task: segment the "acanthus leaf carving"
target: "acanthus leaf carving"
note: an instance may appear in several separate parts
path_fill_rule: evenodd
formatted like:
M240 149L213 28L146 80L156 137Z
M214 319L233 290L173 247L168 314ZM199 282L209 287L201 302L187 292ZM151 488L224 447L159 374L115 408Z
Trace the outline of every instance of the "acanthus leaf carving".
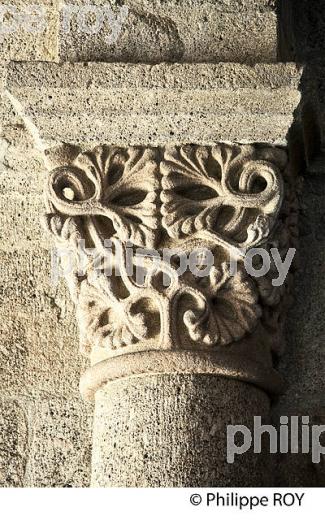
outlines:
M104 239L109 239L115 235L123 242L128 240L139 246L154 247L157 236L158 223L156 198L159 181L157 174L157 164L154 150L135 148L124 149L104 146L96 148L92 153L80 153L71 165L54 169L50 174L47 186L46 195L48 206L48 220L53 214L53 220L49 224L53 232L55 226L57 234L65 230L64 223L58 222L58 214L62 220L69 219L84 219L84 224L89 232L94 246L98 248ZM100 219L104 222L102 226Z
M108 276L102 267L96 274L93 258L89 256L84 274L80 276L75 268L66 278L77 309L77 316L80 327L82 351L88 355L95 349L107 352L109 356L140 350L214 350L238 342L254 331L261 321L270 331L278 318L276 312L284 298L284 288L273 288L268 277L252 280L245 272L241 256L244 251L256 246L269 248L276 240L280 240L283 254L287 252L289 241L285 219L293 218L289 205L284 211L283 202L285 193L282 173L288 160L284 150L263 146L245 146L221 144L210 147L192 145L168 147L164 150L136 147L124 148L104 146L85 153L80 152L68 165L59 166L50 172L46 193L47 203L46 227L54 237L58 247L67 245L74 251L77 267L79 262L77 243L81 239L100 254L105 253L105 241L109 240L113 247L109 262L120 271ZM176 249L189 254L194 243L211 249L215 264L208 276L200 277L188 271L179 276L173 258L168 264L161 253L166 243ZM127 247L131 244L133 255L138 247L157 248L160 258L146 258L143 265L143 282L139 283L127 269ZM240 259L236 275L230 273L228 258L232 251L238 251ZM162 284L162 276L168 277L168 283ZM135 268L138 260L135 254L133 260Z
M189 146L167 148L161 167L163 176L161 192L163 224L170 236L176 240L196 233L203 238L208 238L229 249L248 249L259 244L268 237L276 220L283 198L283 185L278 165L263 159L263 153L258 154L252 146L238 146L220 145L212 147ZM283 155L278 151L279 156Z

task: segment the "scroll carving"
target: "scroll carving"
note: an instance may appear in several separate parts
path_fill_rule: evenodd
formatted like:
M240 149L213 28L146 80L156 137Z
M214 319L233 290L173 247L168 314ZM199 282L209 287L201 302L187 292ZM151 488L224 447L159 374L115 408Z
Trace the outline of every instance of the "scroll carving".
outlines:
M166 151L162 167L163 178L162 183L162 206L163 224L171 238L179 239L197 233L201 236L225 247L249 248L259 244L268 237L277 217L282 202L283 194L282 180L277 164L263 160L263 152L258 156L252 147L245 147L220 145L211 148L187 146L174 148ZM284 160L278 150L277 155L278 161Z
M262 247L267 250L276 243L283 258L296 237L295 199L289 200L285 186L290 182L287 172L287 155L284 150L265 146L245 146L220 144L212 147L190 145L169 147L165 149L133 147L126 149L108 146L98 147L89 152L74 154L70 163L60 165L50 172L46 189L47 212L45 222L58 247L67 247L75 256L75 267L66 277L76 308L80 330L82 351L89 355L94 351L105 351L108 358L124 353L155 351L213 351L231 346L262 329L268 338L269 349L280 352L282 339L274 340L274 331L279 329L279 320L286 302L287 287L272 287L270 274L254 280L244 270L242 255L252 247ZM164 248L171 248L187 256L195 249L208 249L213 255L213 265L206 277L187 271L178 275L179 257L173 254L167 262L163 254ZM93 255L88 256L83 275L78 270L80 261L78 243L83 238L87 250L94 249L99 255L105 253L107 240L110 244L109 267L119 269L107 275L103 264L98 268ZM145 255L141 265L142 283L127 268L130 250L133 268L138 264L137 248L155 249L158 256ZM230 271L230 255L235 255L238 261L237 273Z

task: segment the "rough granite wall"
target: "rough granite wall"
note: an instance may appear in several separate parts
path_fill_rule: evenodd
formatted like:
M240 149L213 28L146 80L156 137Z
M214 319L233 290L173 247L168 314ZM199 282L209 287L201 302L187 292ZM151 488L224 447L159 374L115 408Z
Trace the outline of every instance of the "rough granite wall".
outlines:
M43 211L42 189L45 174L41 160L21 120L14 114L7 101L0 100L9 122L2 130L0 141L0 382L1 397L0 402L0 486L85 486L89 485L91 444L92 407L82 402L78 391L79 378L84 362L78 354L78 336L72 304L62 280L56 288L49 278L50 256L48 243L38 221ZM277 57L277 26L275 1L265 0L180 1L168 9L163 1L131 0L129 4L131 13L118 41L113 47L103 43L104 34L94 42L90 37L83 38L74 31L67 35L60 34L57 0L43 0L50 21L46 33L38 37L21 32L0 42L0 61L12 60L45 61L71 60L140 61L152 63L163 61L246 61L275 62ZM288 391L274 406L273 413L275 424L281 414L307 414L320 424L325 422L324 377L325 364L323 315L325 307L324 257L325 235L325 191L323 178L319 176L306 176L301 202L301 268L297 274L296 302L291 312L288 327L288 350L281 364L281 370L289 382ZM315 53L320 60L324 49L324 38L317 38L312 29L317 25L318 35L323 34L325 6L320 2L302 0L299 4L297 31L287 37L296 49L297 60L312 61ZM277 472L279 485L314 485L324 482L322 468L314 468L308 456L280 456ZM21 0L10 1L20 7L29 3ZM283 19L290 18L284 9ZM236 46L232 45L236 36Z

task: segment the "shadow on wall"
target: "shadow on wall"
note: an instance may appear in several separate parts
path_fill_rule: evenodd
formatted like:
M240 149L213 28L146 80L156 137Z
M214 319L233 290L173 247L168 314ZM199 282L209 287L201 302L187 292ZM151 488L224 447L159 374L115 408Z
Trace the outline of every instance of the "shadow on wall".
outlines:
M279 0L278 12L279 42L278 54L281 61L294 61L305 66L302 82L302 119L307 167L309 173L322 173L325 169L325 0Z
M305 66L302 84L302 122L307 169L300 199L300 265L295 278L295 302L289 314L287 322L287 350L278 367L288 382L287 392L273 405L273 420L275 425L279 425L279 416L309 416L311 425L325 424L325 325L324 321L325 311L325 181L323 177L325 170L325 0L281 0L279 7L279 60L284 61L294 61ZM319 464L313 464L309 454L279 454L276 467L277 474L276 479L277 485L288 486L325 486L325 459Z

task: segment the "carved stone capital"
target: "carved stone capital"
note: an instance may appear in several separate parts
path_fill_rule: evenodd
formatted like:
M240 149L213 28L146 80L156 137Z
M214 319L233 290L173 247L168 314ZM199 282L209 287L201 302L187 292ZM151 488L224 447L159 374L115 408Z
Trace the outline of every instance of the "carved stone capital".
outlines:
M151 373L196 373L217 374L254 383L272 393L282 390L282 382L272 365L272 358L280 354L283 347L281 324L287 303L290 275L281 287L272 285L276 270L273 262L266 274L258 278L248 275L243 256L255 246L267 252L275 246L283 260L296 239L296 206L294 192L288 171L287 154L283 149L269 146L219 144L214 146L183 145L160 148L99 146L89 152L67 147L52 150L51 163L56 167L50 171L46 190L47 212L45 220L58 248L69 250L74 259L73 267L65 275L76 308L82 353L90 357L92 366L81 380L82 393L89 398L106 382L119 378ZM181 260L195 254L199 264L201 250L210 251L212 267L202 275L203 264L195 270L181 268ZM254 268L259 269L259 257L255 257ZM236 272L232 271L234 258L237 266ZM85 245L81 255L80 240Z

